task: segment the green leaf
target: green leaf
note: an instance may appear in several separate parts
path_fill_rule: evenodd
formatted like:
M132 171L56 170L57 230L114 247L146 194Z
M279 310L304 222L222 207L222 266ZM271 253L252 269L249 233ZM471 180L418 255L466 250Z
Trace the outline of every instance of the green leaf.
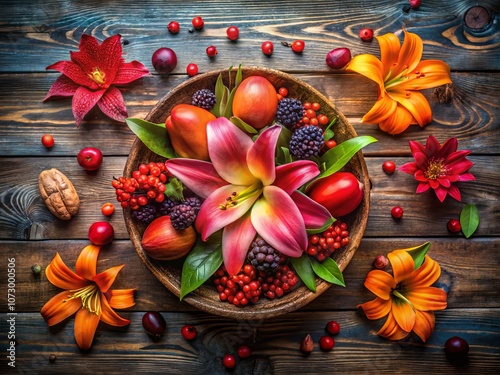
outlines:
M423 244L412 248L406 249L405 249L412 257L414 261L414 269L418 269L422 264L424 261L425 256L430 246L430 242L426 242Z
M282 152L278 152L278 158L280 162L279 165L291 163L293 161L290 153L289 149L285 147L281 147L279 150Z
M331 258L327 257L322 263L313 258L310 259L311 261L312 268L315 274L327 282L345 287L345 285L342 273L339 268L336 262Z
M144 144L148 148L155 153L168 159L177 157L174 151L167 133L164 124L156 124L137 118L128 118L125 120L127 125L132 131Z
M331 217L319 228L311 229L306 229L306 231L308 235L313 234L321 233L328 229L336 220L335 218Z
M217 117L220 117L221 115L220 109L223 96L226 91L226 89L223 83L222 76L220 73L219 75L216 82L214 91L216 98L216 102L214 106L210 111L212 113Z
M315 275L312 268L310 257L305 253L299 258L290 258L292 265L300 278L304 283L311 291L316 292L316 282Z
M460 222L462 231L467 239L472 236L472 235L477 229L479 225L479 215L477 207L471 204L467 204L462 210L460 214Z
M235 89L239 86L242 81L242 64L240 63L238 67L238 68L235 81Z
M195 290L211 277L223 263L221 239L221 234L213 234L207 242L203 242L198 238L197 242L186 258L183 265L181 280L180 301L188 294Z
M164 193L166 196L173 200L178 201L183 201L184 199L183 190L183 186L180 180L175 177L172 177L167 184L165 184L166 189Z
M334 118L325 129L324 134L324 141L327 141L333 138L334 137L334 133L332 129L331 129L333 125L337 122L337 118Z
M227 101L223 115L224 118L225 116L228 120L229 119L232 117L232 105L236 89L237 88L234 88L229 95L229 97Z
M256 129L249 125L245 122L239 118L235 116L232 116L229 120L239 128L244 131L250 134L257 134L258 132Z

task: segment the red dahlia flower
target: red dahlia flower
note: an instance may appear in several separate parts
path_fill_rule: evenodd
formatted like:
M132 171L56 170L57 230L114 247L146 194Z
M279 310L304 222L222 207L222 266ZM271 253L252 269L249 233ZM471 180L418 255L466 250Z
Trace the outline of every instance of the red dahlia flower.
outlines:
M122 57L122 46L120 41L121 35L115 35L106 39L100 44L96 38L90 35L83 34L80 40L79 51L75 52L70 51L71 61L59 61L45 68L56 70L64 74L57 78L44 99L44 101L53 96L65 97L73 96L72 107L77 126L81 124L85 115L97 104L103 113L116 121L124 121L128 116L125 104L121 92L113 85L121 85L129 83L150 73L142 63L135 61L125 63Z
M415 141L409 141L411 151L416 162L410 162L403 165L398 169L409 174L413 174L415 179L419 182L416 193L421 193L426 191L430 188L434 189L436 195L442 203L448 193L451 197L461 202L461 195L459 190L453 183L460 181L472 181L476 178L468 171L474 164L465 157L471 153L467 150L457 151L458 143L456 138L450 138L441 146L437 139L432 135L428 137L425 146Z

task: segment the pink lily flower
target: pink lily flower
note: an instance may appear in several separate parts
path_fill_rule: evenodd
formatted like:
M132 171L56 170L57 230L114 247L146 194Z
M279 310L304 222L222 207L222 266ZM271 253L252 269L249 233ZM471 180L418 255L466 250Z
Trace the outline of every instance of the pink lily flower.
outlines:
M275 149L281 129L280 125L274 125L262 132L255 142L245 133L225 118L221 117L208 123L207 128L208 146L211 162L180 158L168 160L166 164L169 171L178 178L190 189L205 200L200 209L195 225L203 241L222 228L222 249L224 264L229 274L238 274L243 264L249 247L256 234L260 235L263 239L277 250L290 257L300 257L307 246L307 236L306 229L320 228L332 217L325 208L296 190L321 172L314 162L306 160L297 161L275 167Z

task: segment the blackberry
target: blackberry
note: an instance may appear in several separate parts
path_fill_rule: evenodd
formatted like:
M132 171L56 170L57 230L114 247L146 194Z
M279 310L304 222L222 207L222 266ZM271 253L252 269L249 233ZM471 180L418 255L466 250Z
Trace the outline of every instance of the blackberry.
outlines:
M257 236L252 243L250 249L248 253L247 258L251 265L258 270L266 273L270 273L276 270L284 258L285 256L272 247L263 239L259 236Z
M194 208L196 213L197 214L200 209L202 203L200 199L197 197L190 197L185 200L184 204L186 204Z
M150 204L145 204L147 205L141 206L136 210L131 211L131 215L134 220L148 224L154 220L156 212L156 209L154 205Z
M171 214L170 213L170 212L175 206L179 204L179 202L178 201L174 201L169 198L166 197L163 202L161 202L158 206L158 213L163 216Z
M303 118L305 110L301 101L297 99L291 98L284 98L279 101L277 111L276 117L279 122L287 128L291 128L295 126Z
M187 204L177 204L170 212L170 219L173 227L177 230L181 230L185 229L191 225L195 220L197 216L195 209L191 206Z
M214 93L208 89L200 89L193 94L192 101L192 105L193 105L209 110L215 105L216 101L216 97Z
M295 158L304 160L308 159L312 156L318 156L320 151L324 144L324 139L322 131L319 127L310 125L299 128L295 131L292 136L289 144L289 148L290 152Z

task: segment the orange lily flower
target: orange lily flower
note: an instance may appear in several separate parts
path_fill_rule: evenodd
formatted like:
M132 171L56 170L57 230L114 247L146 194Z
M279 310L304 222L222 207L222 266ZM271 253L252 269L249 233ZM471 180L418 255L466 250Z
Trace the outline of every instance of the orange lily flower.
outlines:
M124 265L113 267L96 275L96 265L101 246L89 245L83 249L77 260L75 269L76 273L70 270L63 261L58 252L45 271L48 280L54 285L65 290L55 296L46 303L41 310L41 314L49 326L57 324L76 313L74 328L75 339L78 346L84 350L90 349L98 323L102 321L113 326L126 326L131 322L119 316L112 308L122 309L134 306L134 289L109 290L117 275Z
M449 66L441 60L427 60L421 61L423 50L423 42L418 35L403 30L405 35L402 47L397 36L391 33L376 37L380 46L381 54L381 60L370 54L364 54L356 56L351 60L346 69L361 74L379 84L379 98L369 112L363 116L362 122L369 123L378 123L380 129L390 134L398 134L407 129L410 124L416 124L423 127L432 121L432 113L429 103L419 90L431 88L451 83Z
M356 306L362 308L369 320L379 319L387 315L388 317L385 323L378 333L382 337L393 340L401 340L407 336L413 331L425 342L433 332L435 324L434 311L445 309L447 305L447 295L445 291L431 286L440 276L441 270L439 264L426 255L424 261L420 267L415 270L413 257L405 250L395 250L387 255L392 266L393 274L380 270L373 270L368 273L364 285L377 296L374 300Z

